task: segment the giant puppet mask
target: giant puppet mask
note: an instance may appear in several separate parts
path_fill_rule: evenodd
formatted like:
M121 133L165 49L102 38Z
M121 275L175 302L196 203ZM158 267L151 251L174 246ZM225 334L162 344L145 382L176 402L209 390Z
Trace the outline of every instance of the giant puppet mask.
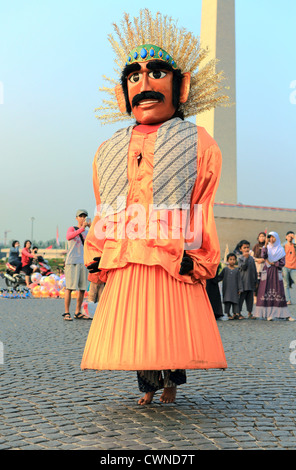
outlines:
M110 94L111 99L103 101L104 105L96 109L99 113L98 118L104 123L131 119L131 113L138 123L145 124L153 124L165 122L173 117L185 118L210 109L218 105L225 105L229 98L221 93L222 89L220 83L223 78L222 72L216 72L215 68L216 64L215 60L206 61L207 51L200 48L199 38L182 28L178 28L172 19L157 13L154 19L148 9L140 10L139 18L133 18L133 24L126 12L120 27L114 24L114 29L117 35L116 39L109 34L109 40L117 56L116 61L118 68L119 81L103 77L111 83L111 87L102 87L101 90Z
M134 61L126 65L122 73L121 80L122 85L117 85L116 93L118 104L122 112L127 112L131 110L137 122L143 124L153 124L167 121L175 115L180 103L185 103L188 98L190 87L190 73L188 72L182 75L179 70L177 72L168 61L154 58L156 49L162 56L170 58L168 54L155 46L148 45L143 45L139 47L141 53L133 52L133 55L139 57L139 61ZM142 60L145 55L149 57L146 61ZM173 59L170 60L174 63Z

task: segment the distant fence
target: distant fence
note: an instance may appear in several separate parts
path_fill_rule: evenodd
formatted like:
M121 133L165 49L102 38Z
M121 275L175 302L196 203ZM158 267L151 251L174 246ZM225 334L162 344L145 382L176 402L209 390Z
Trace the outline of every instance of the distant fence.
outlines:
M62 258L64 259L66 255L67 251L68 250L60 249L45 249L39 248L37 254L44 257L46 259ZM4 248L0 250L0 258L8 258L9 254L10 248Z

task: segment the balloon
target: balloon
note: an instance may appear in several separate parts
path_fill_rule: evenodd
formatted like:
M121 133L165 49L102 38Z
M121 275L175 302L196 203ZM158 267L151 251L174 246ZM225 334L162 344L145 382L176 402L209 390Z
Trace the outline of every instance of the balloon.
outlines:
M51 287L49 290L49 295L50 297L54 297L55 298L59 296L59 292L55 287Z
M39 285L35 286L32 290L32 295L35 297L40 297L40 289L41 289Z
M35 283L39 283L42 277L42 275L40 273L36 272L37 273L33 273L31 277L32 282Z
M51 274L47 277L49 277L49 279L55 279L53 280L57 281L59 280L59 276L56 275L56 274Z
M66 281L64 276L63 278L58 281L58 284L60 288L62 288L66 286Z
M47 278L45 277L47 276L42 276L39 282L42 287L45 283Z
M39 284L37 283L31 283L29 286L29 287L31 290Z
M59 292L59 296L60 298L64 298L65 294L65 288L62 288Z
M53 278L49 278L47 283L44 285L47 285L51 287L56 287L58 285L56 280Z
M41 296L43 297L47 297L48 295L48 290L45 286L41 286L40 291Z

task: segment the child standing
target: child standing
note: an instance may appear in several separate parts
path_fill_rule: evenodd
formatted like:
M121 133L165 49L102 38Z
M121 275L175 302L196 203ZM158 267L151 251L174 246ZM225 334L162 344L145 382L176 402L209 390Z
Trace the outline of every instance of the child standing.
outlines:
M254 259L250 254L250 243L246 240L241 241L241 250L242 254L238 258L238 265L241 275L243 288L240 297L239 304L239 308L240 314L242 309L243 303L246 302L247 309L249 318L253 318L252 313L254 301L254 291L256 291L257 282L257 272L256 265Z
M227 315L230 320L235 319L240 319L244 318L239 314L239 294L242 290L242 283L240 274L239 269L235 266L237 262L237 257L235 253L228 253L227 258L228 265L223 269L218 277L218 281L223 281L222 286L222 291L224 307L225 314ZM231 307L233 315L230 314Z

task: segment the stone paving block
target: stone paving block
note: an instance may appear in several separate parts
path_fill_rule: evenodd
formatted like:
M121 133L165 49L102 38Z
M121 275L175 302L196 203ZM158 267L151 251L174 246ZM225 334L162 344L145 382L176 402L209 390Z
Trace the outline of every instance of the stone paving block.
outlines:
M63 300L41 299L20 300L17 304L12 300L0 300L0 341L5 342L5 364L0 366L0 378L1 398L0 449L42 450L117 450L181 450L185 452L198 450L279 449L296 449L296 411L294 406L296 366L289 363L289 343L296 338L296 322L217 322L229 366L227 370L187 371L187 384L179 387L176 404L164 405L159 402L159 393L155 395L154 403L146 407L138 407L137 400L142 395L137 388L136 372L125 371L80 371L80 364L89 326L77 323L65 324L59 314L63 309ZM296 304L291 307L296 318Z

